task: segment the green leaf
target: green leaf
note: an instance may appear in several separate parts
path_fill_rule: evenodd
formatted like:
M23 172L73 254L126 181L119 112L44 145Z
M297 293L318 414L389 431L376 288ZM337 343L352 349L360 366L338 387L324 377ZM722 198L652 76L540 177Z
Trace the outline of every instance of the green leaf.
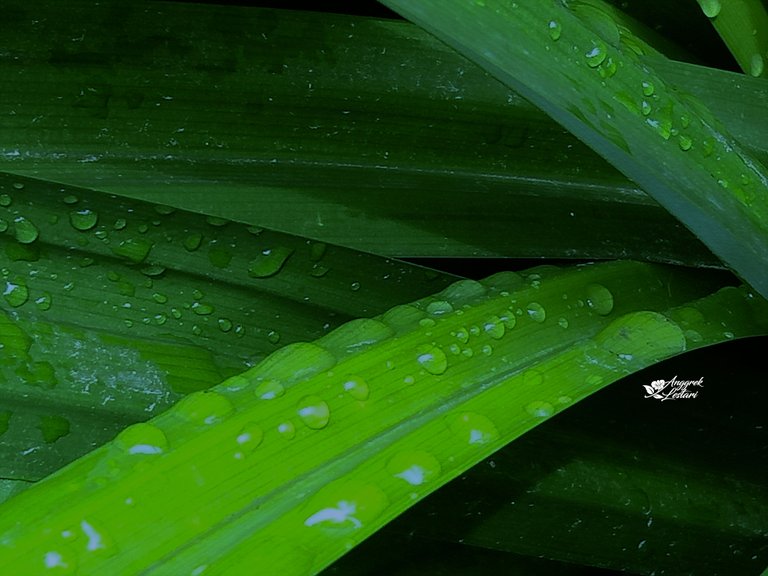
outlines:
M620 33L606 35L603 27L594 26L593 19L572 11L566 2L523 0L511 3L496 1L457 2L386 0L382 2L432 32L539 106L637 183L697 235L719 257L764 295L768 296L768 178L765 168L738 145L709 110L697 98L673 89L655 71L641 61L635 46L624 41Z
M253 365L284 344L319 337L351 318L374 314L403 301L428 294L448 284L454 277L371 255L158 205L1 174L0 237L0 351L0 478L37 480L115 436L123 427L161 413L188 392L206 389Z
M210 568L224 574L263 568L294 575L318 570L419 499L520 434L613 380L660 359L715 340L765 331L766 303L742 289L726 289L698 302L690 300L719 285L718 277L628 262L562 269L548 267L530 270L525 278L512 273L496 275L482 283L462 281L429 298L394 308L376 319L353 321L313 343L288 345L242 375L232 377L211 391L194 393L150 423L129 426L116 439L7 502L0 523L2 561L22 573L50 561L90 572L189 573ZM713 314L735 303L741 305L742 314ZM662 315L669 306L685 304L686 312L673 309ZM68 543L66 534L85 534Z
M130 38L112 32L115 10L106 4L36 2L37 19L23 12L9 15L9 42L25 56L23 69L10 57L0 64L16 81L0 90L0 98L15 110L0 138L1 170L117 193L383 254L412 257L475 256L630 258L711 266L719 260L644 193L539 110L451 50L411 24L332 15L226 7L143 3L120 7L120 19L132 24ZM734 88L726 96L743 106L722 118L743 127L744 106L760 115L759 97L740 98ZM693 68L693 77L706 93L722 94L720 74ZM766 141L759 124L748 133L750 142ZM173 51L173 74L168 74L166 63ZM675 63L671 74L692 69ZM467 207L466 191L472 191L474 201ZM566 247L560 241L560 233L570 236ZM170 32L163 22L176 22Z

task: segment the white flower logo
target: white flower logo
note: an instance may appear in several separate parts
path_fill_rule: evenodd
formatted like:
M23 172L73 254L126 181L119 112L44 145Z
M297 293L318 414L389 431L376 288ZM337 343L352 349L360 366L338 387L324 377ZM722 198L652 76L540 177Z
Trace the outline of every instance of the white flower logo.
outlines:
M649 385L643 385L647 393L646 398L651 397L658 399L662 399L663 397L659 392L663 390L666 384L665 380L655 380Z

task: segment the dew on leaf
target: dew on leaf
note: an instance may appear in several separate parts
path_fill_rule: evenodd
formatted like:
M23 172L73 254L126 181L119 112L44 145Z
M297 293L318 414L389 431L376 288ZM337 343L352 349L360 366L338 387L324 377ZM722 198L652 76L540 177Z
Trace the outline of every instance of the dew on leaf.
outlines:
M448 365L446 355L440 348L429 345L419 346L416 351L418 363L430 373L436 375L443 374L446 370Z
M224 396L216 392L210 391L201 391L192 393L181 400L173 409L176 415L192 423L209 425L219 422L234 412L235 408L230 400Z
M358 376L349 376L343 384L343 389L354 399L360 401L364 401L368 399L370 393L368 384L364 379Z
M418 486L426 483L434 479L439 476L442 470L439 462L431 453L421 450L411 450L407 451L399 452L388 461L386 468L391 475L401 479L413 486Z
M472 412L464 412L450 418L448 425L451 432L459 436L465 442L469 444L476 444L480 445L490 443L498 439L499 435L498 430L488 417Z
M168 441L164 432L155 425L147 423L138 423L129 426L119 433L113 442L116 446L128 454L135 455L147 455L160 454L166 451L168 447Z
M330 410L326 402L317 396L311 395L303 397L298 403L296 409L298 415L300 419L308 428L317 430L326 427L330 419Z
M526 412L532 416L539 418L544 418L552 416L554 413L554 407L549 402L541 401L534 401L528 404L527 404L525 408Z
M293 249L282 247L276 247L276 248L264 250L259 256L250 261L248 271L249 276L256 278L264 278L272 276L278 273L288 259L293 254Z
M546 312L543 306L536 302L532 302L527 305L526 310L529 317L534 321L538 323L543 323L546 318Z
M72 226L79 231L87 231L95 227L98 221L98 215L96 212L89 209L84 209L80 210L74 210L69 213L69 219Z
M39 231L35 225L29 220L21 216L19 216L14 219L15 230L15 237L17 241L23 244L29 244L38 239Z
M603 316L610 314L614 306L614 301L612 293L606 288L599 284L591 284L586 287L587 297L586 301L588 306L598 314Z

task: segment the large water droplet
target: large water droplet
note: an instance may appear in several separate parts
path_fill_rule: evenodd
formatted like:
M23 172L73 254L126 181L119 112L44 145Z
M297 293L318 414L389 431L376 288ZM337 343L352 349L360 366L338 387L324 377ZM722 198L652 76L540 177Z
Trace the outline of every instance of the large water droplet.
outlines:
M613 294L606 288L599 284L591 284L586 287L587 295L587 305L598 314L602 315L606 315L610 314L614 306Z
M306 426L312 429L321 429L328 425L330 417L330 410L326 402L317 396L312 395L302 398L299 402L296 409L300 419Z
M167 438L163 431L153 424L145 423L137 423L126 428L118 434L114 441L115 446L129 454L134 455L140 454L145 455L159 454L165 452L168 446Z
M403 480L409 484L415 486L421 485L439 476L441 472L441 467L439 462L431 453L421 450L413 450L398 453L390 459L386 466L388 472L392 475Z
M607 55L606 51L605 46L601 44L602 45L594 45L590 50L585 53L587 63L590 67L595 68L602 64L605 60Z
M270 277L278 272L293 253L293 249L282 247L265 250L258 256L249 263L248 273L250 277L261 278Z
M487 319L483 325L483 329L491 338L496 339L501 339L504 335L506 330L505 325L501 319L497 316L494 316Z
M426 307L426 312L432 315L438 316L442 315L447 314L453 311L453 306L448 302L444 300L437 300L429 303Z
M98 214L90 209L83 209L69 212L69 217L71 225L76 229L80 231L86 231L95 227L98 221Z
M421 365L430 373L436 375L442 374L446 371L448 363L446 355L440 348L429 345L425 345L417 348L417 362Z
M546 312L543 306L536 302L532 302L527 305L526 310L529 317L534 321L538 323L543 323L546 318Z
M234 407L231 401L221 394L211 391L202 391L192 393L181 400L173 409L176 415L196 424L203 424L208 425L216 423L224 419L235 411Z
M653 95L655 91L655 88L653 84L649 81L642 81L641 83L642 91L645 96L649 97Z
M247 422L241 429L235 439L237 444L241 451L239 454L252 452L260 445L263 440L263 429L255 422Z
M15 237L17 241L23 244L29 244L38 239L39 232L36 226L29 220L21 216L19 216L14 219L15 229Z
M527 413L535 417L540 418L544 418L552 416L554 413L554 408L551 403L543 401L534 401L526 405L525 409Z
M752 55L750 62L750 75L754 77L760 77L763 73L765 64L763 56L758 53Z
M357 530L376 519L388 506L389 502L384 492L376 485L354 481L344 483L337 480L325 487L312 498L307 506L307 515L303 525L310 527L316 526L335 534Z
M485 444L490 443L498 439L499 435L498 431L493 423L486 417L480 414L469 412L464 412L452 418L449 423L449 427L452 432L460 436L464 442L471 444Z
M721 10L721 4L720 0L698 0L701 8L704 14L709 18L716 18L719 14Z
M56 549L50 550L44 553L41 564L45 567L45 574L54 574L58 576L68 576L77 574L78 568L77 555L68 546L59 544Z
M280 435L286 440L290 440L294 438L296 434L295 425L290 421L286 421L281 423L277 426L277 430Z
M285 389L283 385L278 381L271 378L260 383L256 388L255 393L260 399L267 400L271 400L284 395Z
M206 316L212 314L215 310L213 306L209 304L199 302L195 301L191 306L193 312L198 315Z
M12 202L12 198L7 194L0 194L0 206L5 207L6 207L10 206Z
M120 242L117 246L111 247L112 252L117 255L128 259L135 263L141 263L147 258L153 246L152 242L145 238L130 238Z
M365 380L358 376L349 376L342 385L344 389L354 400L364 401L369 398L369 386Z
M3 294L3 296L8 303L13 307L17 307L21 306L27 302L29 297L28 289L23 279L17 278L14 282L6 281L6 285Z
M192 252L196 250L200 247L202 240L202 234L198 233L191 233L184 239L183 244L186 250Z

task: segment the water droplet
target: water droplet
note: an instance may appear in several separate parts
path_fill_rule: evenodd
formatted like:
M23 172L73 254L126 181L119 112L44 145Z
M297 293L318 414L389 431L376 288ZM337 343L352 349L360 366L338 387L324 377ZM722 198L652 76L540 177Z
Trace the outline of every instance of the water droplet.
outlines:
M557 41L561 36L562 28L560 23L554 20L550 20L548 24L549 34L552 40Z
M466 442L470 444L487 444L499 439L499 433L495 426L488 418L483 415L471 412L464 412L452 418L449 423L449 429L455 434L459 436Z
M587 62L590 67L595 68L602 64L605 60L607 55L606 53L605 46L601 45L594 45L585 55Z
M210 425L222 420L234 412L234 407L230 400L224 396L216 392L210 391L202 391L192 393L184 398L173 408L174 414L187 420L193 423Z
M293 254L293 249L281 247L263 250L262 253L250 262L248 272L249 276L256 278L264 278L269 277L279 272L279 271L288 259Z
M36 226L29 220L21 216L19 216L14 219L15 229L15 237L17 241L23 244L28 244L33 242L38 239L39 232Z
M217 323L219 328L223 332L228 332L232 329L233 325L232 321L227 318L223 317L218 319Z
M324 276L328 273L329 269L325 266L316 263L312 267L310 274L311 276L319 278Z
M147 258L153 246L152 242L145 238L130 238L120 242L117 246L111 247L112 252L117 255L128 259L135 263L141 263Z
M39 417L40 422L39 427L42 434L44 442L51 445L61 438L69 434L71 428L69 420L59 415L43 415ZM45 386L45 388L51 388L54 386Z
M42 563L46 570L46 573L55 574L58 576L68 576L77 574L78 570L78 564L75 553L70 549L64 545L59 545L56 549L47 551L43 556Z
M191 252L197 250L200 246L203 238L202 234L198 233L192 233L185 238L183 242L184 247L186 250Z
M559 318L558 319L558 325L563 328L568 328L569 324L568 320L566 318L562 317L561 317Z
M755 53L751 56L750 63L750 75L754 77L759 77L763 74L764 68L764 58L759 53Z
M540 304L536 302L528 303L526 310L529 317L534 321L538 323L543 323L546 318L546 312L544 308Z
M691 138L685 135L681 134L678 138L678 144L681 150L685 151L689 150L692 146L692 142Z
M310 261L317 262L322 259L325 254L327 247L326 243L320 242L313 242L310 247Z
M439 462L433 455L428 452L420 450L412 450L398 453L390 459L386 466L387 471L392 475L403 480L413 486L418 486L428 482L439 476L442 470Z
M42 295L35 299L35 304L39 310L44 311L49 310L51 306L52 302L52 298L50 294L46 292L42 294Z
M209 304L199 302L195 301L191 306L191 310L197 315L206 316L212 314L215 310L213 306Z
M222 227L228 224L230 221L224 218L217 217L213 216L206 216L206 222L210 225L214 227Z
M239 448L247 453L252 453L262 443L264 434L262 428L255 422L247 422L240 430L235 440ZM243 452L238 452L242 456Z
M430 373L436 375L442 374L446 371L448 363L446 355L441 349L434 346L425 345L417 348L417 362L421 365Z
M330 410L326 402L317 396L311 395L305 397L300 400L297 406L297 412L301 420L307 427L315 430L324 428L328 424L330 417Z
M426 307L426 313L433 315L438 316L446 314L453 312L453 306L448 302L444 300L437 300L429 303Z
M461 352L461 348L458 344L454 343L453 343L449 345L449 352L454 355L459 355Z
M69 212L69 217L71 225L76 229L82 231L86 231L95 227L98 221L98 214L90 209L83 209Z
M344 390L354 399L360 401L366 401L369 397L369 388L367 382L359 376L351 376L346 379L343 385Z
M384 492L376 485L355 481L346 482L338 481L329 484L319 491L310 501L307 505L307 516L304 522L304 526L311 527L316 526L335 534L357 530L373 521L389 506L389 502Z
M552 416L554 413L554 407L549 402L541 401L534 401L528 404L527 404L525 408L526 412L532 416L539 418L544 418Z
M113 224L114 231L115 230L123 230L127 225L127 220L124 218L117 218Z
M462 327L456 331L453 335L462 343L466 344L469 340L470 336L467 329Z
M606 288L599 284L591 284L586 287L587 297L586 301L588 306L598 314L601 315L606 315L610 314L614 306L613 294Z
M272 330L267 334L267 339L270 343L274 344L278 344L280 340L281 336L280 336L279 332Z
M682 329L664 315L649 311L639 311L621 316L613 321L595 337L595 341L603 348L614 356L626 358L631 355L636 363L643 365L647 362L665 357L685 350L686 342Z
M486 344L481 347L481 351L484 355L489 356L493 354L493 349L491 345L487 344Z
M279 381L272 379L268 379L261 382L256 388L255 393L258 398L265 400L270 400L284 395L285 391L284 386Z
M4 298L11 306L16 307L21 306L27 302L29 297L29 292L24 280L21 278L16 278L14 282L6 281L6 285L3 294Z
M350 286L351 290L354 291L358 291L360 288L361 287L360 282L354 281Z
M724 333L723 331L723 336L727 339L731 340L732 339L735 337L734 333L730 331L725 331Z
M701 8L704 14L709 18L716 18L719 14L721 10L721 4L720 0L698 0Z
M168 300L167 296L165 294L159 293L153 293L152 297L154 301L161 304L165 304Z
M0 218L0 232L5 232L8 228L9 226L8 222L4 219Z
M641 112L644 116L648 116L652 111L652 109L651 105L647 101L643 100L641 104Z
M5 207L7 207L11 205L12 201L11 197L7 194L0 194L0 206Z
M651 82L647 81L642 81L641 83L642 91L645 96L649 97L653 95L655 91L655 87L654 86Z
M113 442L117 447L129 454L134 455L139 454L146 455L159 454L165 452L168 446L167 438L162 430L153 424L145 423L138 423L129 426L119 433Z
M498 340L504 336L505 332L505 325L502 321L498 316L493 316L485 321L483 328L486 334L487 334L492 338Z
M176 212L176 208L171 206L158 204L154 206L154 210L161 215L168 215L172 214Z
M19 190L23 190L25 186L24 183L20 182L14 182L13 184L13 188Z
M288 440L293 439L296 433L294 424L290 421L286 421L278 425L277 430L280 435L284 438Z

